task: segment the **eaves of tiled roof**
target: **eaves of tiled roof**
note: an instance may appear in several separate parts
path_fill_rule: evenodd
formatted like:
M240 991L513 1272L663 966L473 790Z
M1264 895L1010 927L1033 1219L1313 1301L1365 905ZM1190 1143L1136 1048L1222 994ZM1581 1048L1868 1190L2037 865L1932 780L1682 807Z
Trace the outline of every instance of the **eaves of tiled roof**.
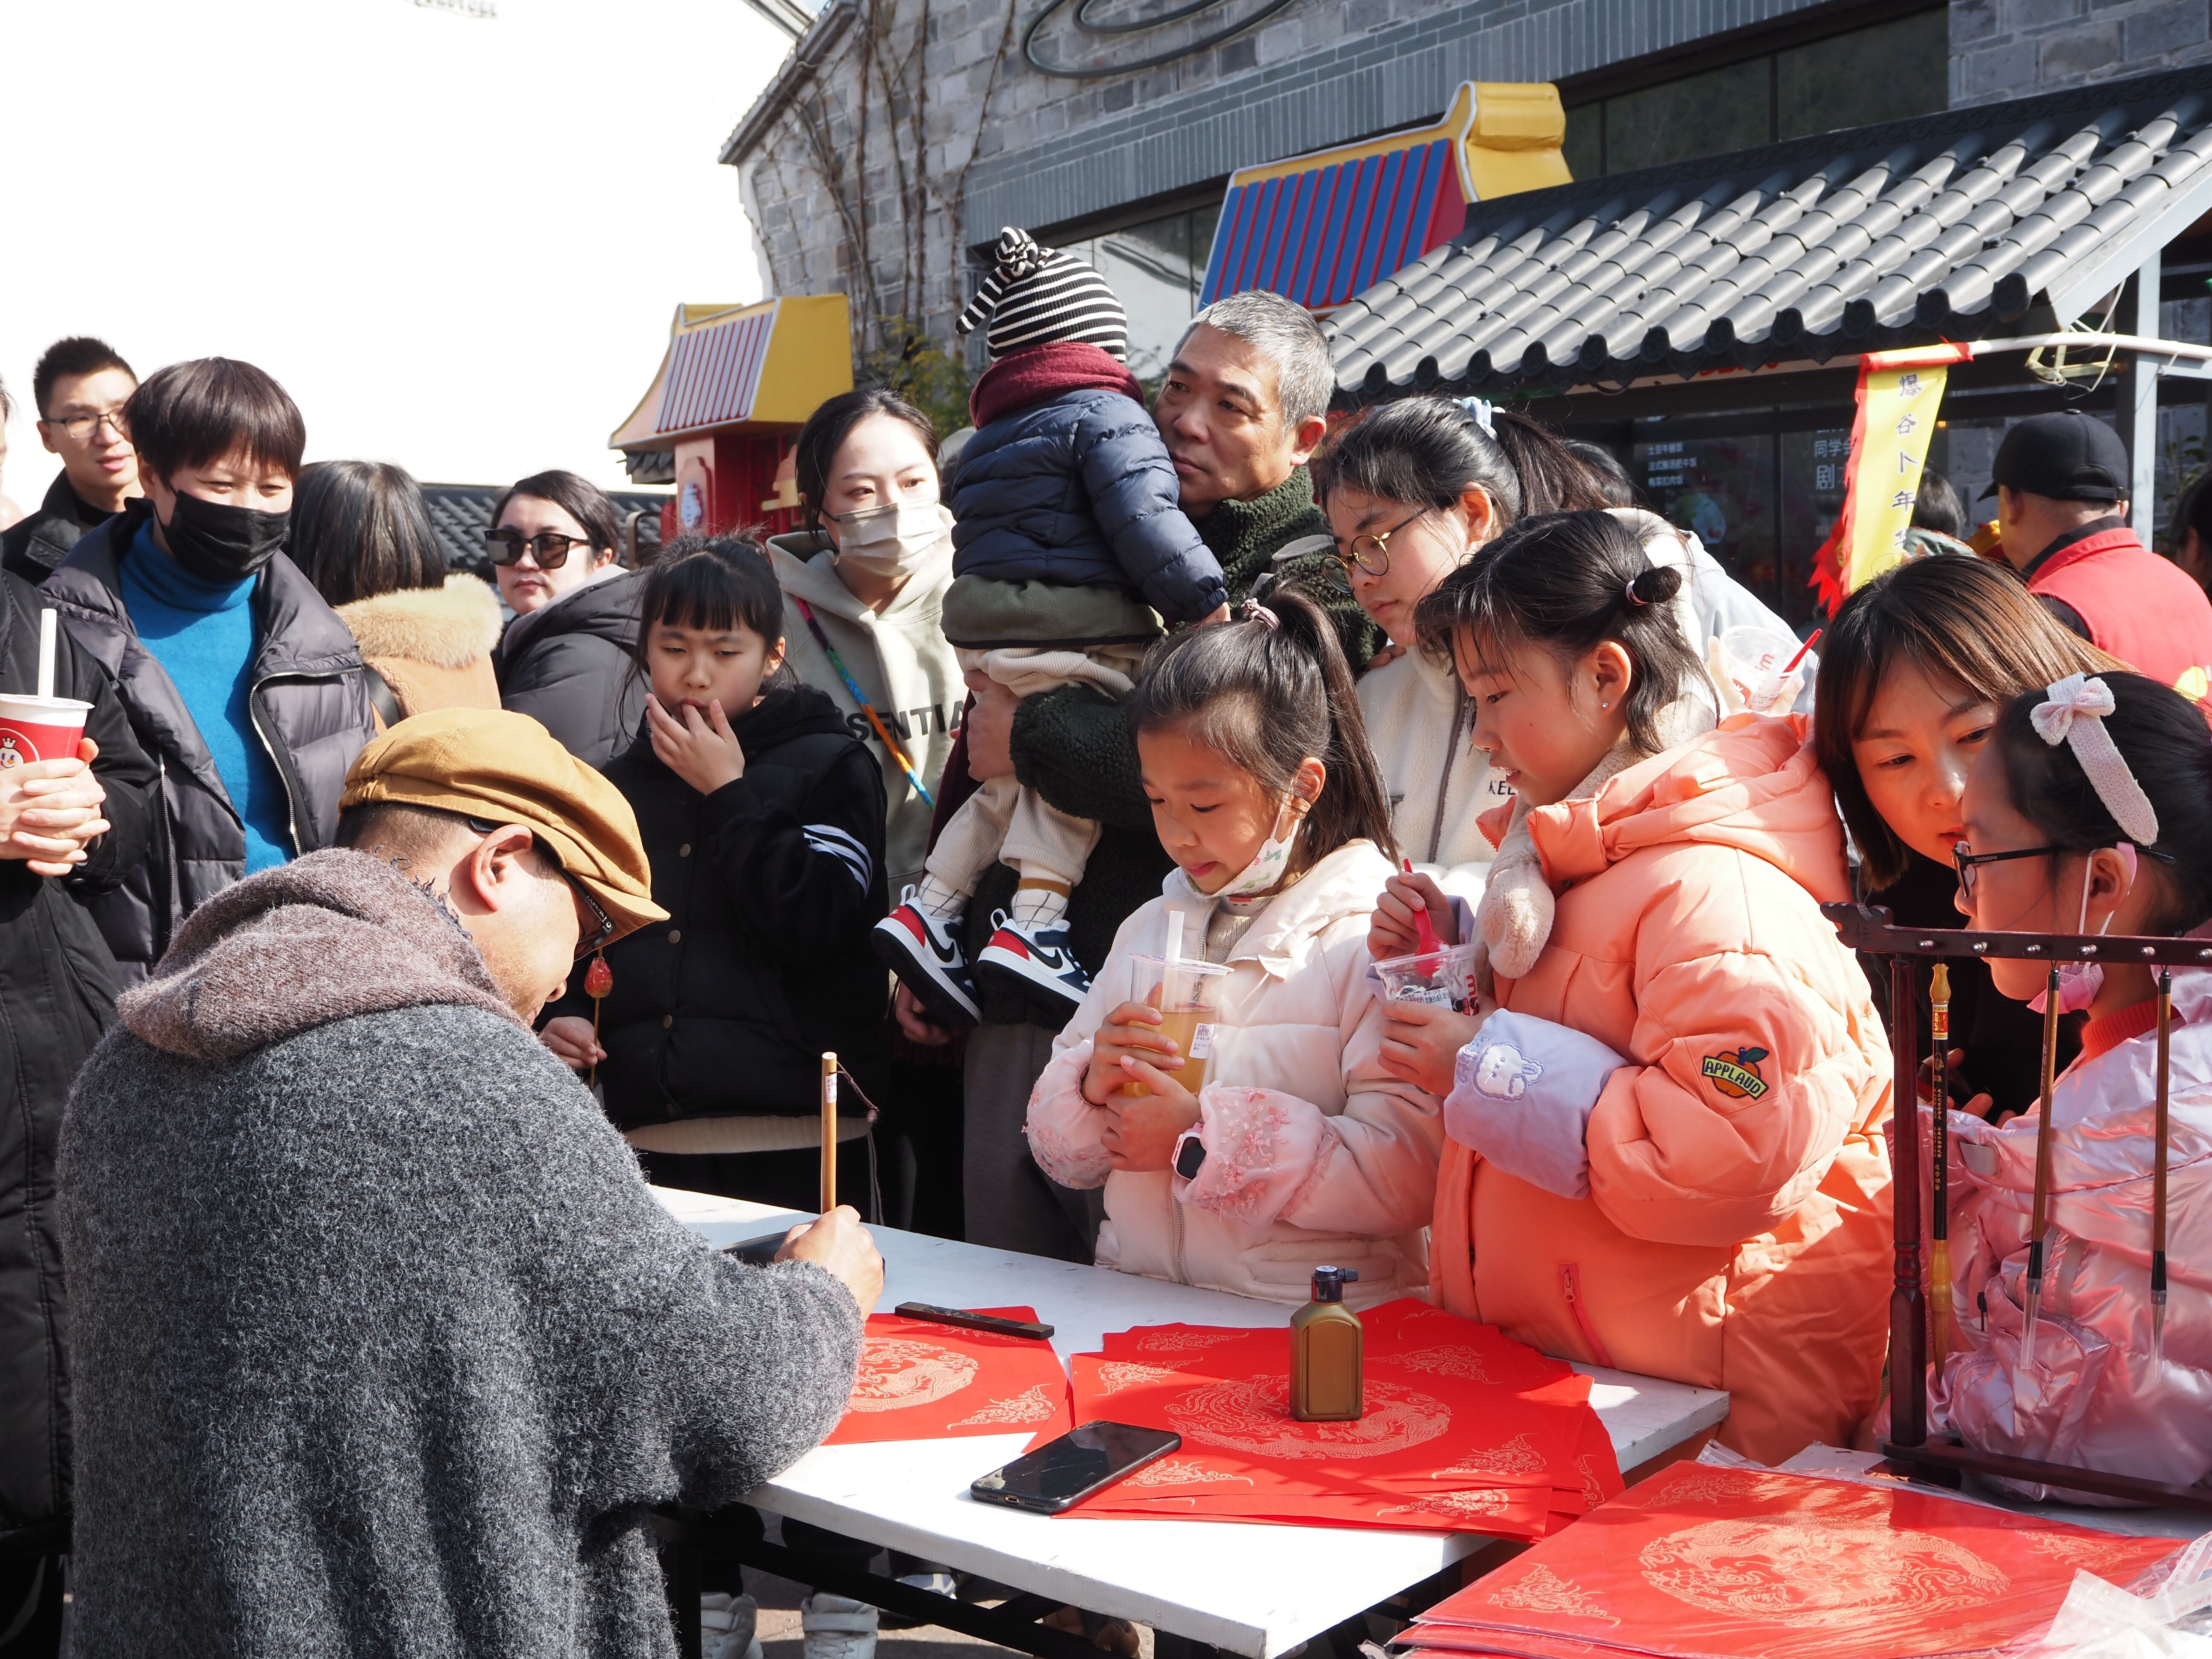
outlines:
M2041 301L2065 326L2212 209L2212 68L2199 68L1823 135L1474 204L1462 235L1359 295L1327 321L1341 403L1430 389L1498 394L1626 384L1655 375L1810 361L1903 344L2002 335Z

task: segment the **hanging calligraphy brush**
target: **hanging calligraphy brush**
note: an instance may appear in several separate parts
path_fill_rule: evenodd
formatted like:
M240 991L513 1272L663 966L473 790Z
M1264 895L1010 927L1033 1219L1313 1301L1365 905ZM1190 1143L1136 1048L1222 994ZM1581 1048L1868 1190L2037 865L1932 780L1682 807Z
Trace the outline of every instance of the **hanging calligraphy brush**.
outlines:
M2167 1307L2166 1249L2169 1115L2169 1065L2172 977L2170 967L2160 973L2157 1006L2157 1075L2154 1114L2153 1219L2150 1285L2154 1359L2161 1364Z
M2061 1001L2061 981L2057 967L2051 967L2046 985L2041 1073L2042 1077L2023 1331L2020 1357L2024 1366L2033 1366L2045 1262L2045 1238L2051 1154L2051 1121L2058 1017Z
M1933 966L1930 986L1932 1052L1930 1060L1933 1109L1932 1116L1931 1311L1933 1324L1933 1352L1939 1370L1948 1352L1951 1316L1951 1269L1948 1236L1948 1056L1949 987L1947 964L1939 960Z
M611 993L612 982L611 972L602 952L594 955L585 976L585 989L592 1005L592 1039L594 1055L598 1054L601 1010L604 999ZM587 1087L595 1082L596 1056L588 1068L586 1079Z

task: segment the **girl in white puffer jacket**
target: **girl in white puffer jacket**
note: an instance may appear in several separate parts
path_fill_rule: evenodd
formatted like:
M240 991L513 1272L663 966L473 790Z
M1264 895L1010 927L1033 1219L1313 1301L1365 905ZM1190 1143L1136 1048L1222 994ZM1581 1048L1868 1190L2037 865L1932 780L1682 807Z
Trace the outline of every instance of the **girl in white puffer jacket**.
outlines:
M1367 976L1366 935L1375 900L1394 866L1389 809L1343 656L1324 611L1289 589L1247 607L1243 620L1183 632L1155 648L1127 703L1161 842L1177 864L1161 896L1130 916L1031 1095L1027 1130L1036 1162L1062 1185L1106 1188L1098 1265L1291 1304L1307 1300L1313 1268L1330 1263L1358 1270L1349 1299L1364 1306L1425 1288L1425 1240L1442 1141L1441 1102L1384 1072L1377 1060L1383 1022ZM1203 1087L1194 1094L1176 1079L1183 1060L1153 1007L1132 998L1131 957L1164 952L1171 911L1182 915L1183 951L1226 966ZM1118 1092L1131 1081L1151 1090L1139 1097Z

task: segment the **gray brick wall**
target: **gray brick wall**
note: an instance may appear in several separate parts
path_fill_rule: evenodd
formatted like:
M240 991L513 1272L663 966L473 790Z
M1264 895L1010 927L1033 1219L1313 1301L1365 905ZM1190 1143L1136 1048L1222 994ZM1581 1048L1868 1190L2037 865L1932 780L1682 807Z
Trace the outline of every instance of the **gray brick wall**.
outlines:
M1951 101L1954 107L2059 89L2165 68L2212 61L2212 4L2206 0L1951 0Z
M988 65L1006 26L1009 0L872 0L894 52L903 52L927 10L927 186L897 191L879 93L867 99L870 146L861 198L878 295L904 294L932 335L945 341L969 283L963 250L1006 223L1049 225L1172 191L1252 164L1433 118L1462 80L1550 81L1792 13L1814 0L1297 0L1257 29L1149 70L1077 80L1045 76L1022 61L1018 33L1037 16L1044 0L1014 0L1017 36L994 84ZM2212 0L1950 0L1952 104L1971 105L2212 58ZM848 290L861 309L855 250L795 112L787 108L742 159L744 200L779 292ZM856 64L866 24L848 27L805 87L848 175L859 172L862 105ZM1073 0L1054 15L1040 46L1067 46ZM1200 15L1164 36L1168 45L1199 39L1217 25ZM1163 40L1137 37L1123 59L1160 51ZM1255 0L1224 0L1218 15L1249 15ZM906 277L910 239L918 253L919 291Z
M1023 62L1018 37L983 110L988 64L1005 25L1006 0L930 0L928 158L938 191L919 225L926 276L920 312L933 334L946 339L967 283L962 247L988 239L1000 223L1053 224L1198 183L1243 167L1435 118L1462 80L1547 81L1796 11L1818 0L1299 0L1257 29L1150 71L1079 80L1048 77ZM787 112L739 165L747 204L779 291L799 294L849 284L853 252L795 114ZM843 155L856 158L860 131L857 57L863 27L855 24L827 55L810 83ZM882 143L883 109L872 98L868 203L879 290L896 286L898 204ZM878 0L896 40L910 37L924 0ZM1042 0L1015 0L1018 31L1036 17ZM1073 4L1057 14L1040 50L1059 42ZM1186 40L1217 28L1202 16L1180 27ZM1253 0L1224 0L1224 15L1249 15ZM973 149L963 197L951 185ZM1148 39L1126 56L1153 56L1162 46Z

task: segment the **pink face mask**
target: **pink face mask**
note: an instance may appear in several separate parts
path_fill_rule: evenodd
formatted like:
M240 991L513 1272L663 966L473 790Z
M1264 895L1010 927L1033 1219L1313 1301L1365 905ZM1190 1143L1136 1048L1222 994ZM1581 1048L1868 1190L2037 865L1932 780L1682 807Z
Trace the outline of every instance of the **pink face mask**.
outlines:
M2075 961L2057 963L2059 1012L2064 1015L2088 1008L2101 988L2105 972L2101 963ZM2136 875L2136 848L2124 841L2114 848L2125 863L2130 888ZM2091 872L2086 866L2077 932L2084 931ZM2045 1012L2048 991L2038 994L2027 1006L2038 1014ZM2108 931L2112 918L2109 914L2098 929L2100 936Z

